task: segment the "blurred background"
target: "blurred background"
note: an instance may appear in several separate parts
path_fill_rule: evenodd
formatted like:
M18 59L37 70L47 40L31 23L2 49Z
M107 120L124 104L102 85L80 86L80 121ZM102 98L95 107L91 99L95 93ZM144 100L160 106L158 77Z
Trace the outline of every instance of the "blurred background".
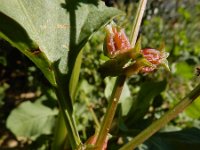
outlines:
M199 73L197 71L200 66L200 0L149 0L140 31L142 38L142 47L159 48L161 43L165 43L166 51L170 54L168 59L171 72L166 71L162 68L151 74L145 75L136 75L129 78L126 83L124 89L112 128L112 137L109 143L108 149L116 149L127 140L149 125L154 120L160 118L165 112L171 108L195 87L200 81ZM55 96L48 82L39 70L33 63L16 49L11 46L5 41L0 38L0 149L48 149L52 140L53 128L57 113L53 113L50 117L51 123L46 124L46 130L37 134L29 133L23 134L26 136L19 136L15 131L15 126L12 121L12 118L20 118L17 113L17 108L24 103L28 101L40 103L43 102L44 107L53 110L57 110L57 104ZM103 43L105 35L104 29L100 29L90 40L83 49L83 54L79 85L76 94L76 101L74 105L76 120L80 134L82 139L85 140L93 134L95 129L94 118L101 120L106 108L115 78L106 77L104 80L97 71L99 67L106 59L102 52ZM181 144L189 142L187 146L181 149L193 146L193 150L198 149L200 145L200 139L196 138L200 135L200 98L175 119L167 125L155 136L139 147L139 149L168 150L176 149ZM125 12L126 16L120 17L115 19L116 23L125 29L129 36L138 2L137 0L104 0L109 7L115 7ZM178 139L181 137L188 137L185 139ZM32 123L28 121L27 126ZM29 131L20 131L22 133ZM158 145L162 145L161 149Z

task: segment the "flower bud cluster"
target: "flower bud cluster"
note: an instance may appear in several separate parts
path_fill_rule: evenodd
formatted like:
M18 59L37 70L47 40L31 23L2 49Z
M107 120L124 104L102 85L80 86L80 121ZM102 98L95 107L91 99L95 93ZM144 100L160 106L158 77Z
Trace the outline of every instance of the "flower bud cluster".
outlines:
M129 40L126 35L124 31L124 30L112 25L108 25L106 28L107 33L105 38L104 45L104 54L110 58L110 60L105 63L102 68L106 68L100 70L107 71L109 67L110 69L108 72L107 76L114 76L122 74L129 75L131 75L137 73L148 73L152 72L158 68L159 66L163 66L169 70L168 63L166 58L168 57L168 53L163 50L164 48L160 50L158 50L151 48L146 48L142 49L141 46L141 40L139 39L136 44L134 48L132 47L131 46ZM118 67L120 68L115 68Z

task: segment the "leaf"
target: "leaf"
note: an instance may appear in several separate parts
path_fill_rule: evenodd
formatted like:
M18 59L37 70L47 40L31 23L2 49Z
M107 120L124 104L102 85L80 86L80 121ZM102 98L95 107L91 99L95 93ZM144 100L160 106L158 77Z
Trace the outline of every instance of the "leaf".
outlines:
M114 84L116 80L116 79L114 76L113 78L107 77L106 79L105 77L105 81L104 79L106 86L104 92L105 96L107 99L108 101L110 97L114 86Z
M40 0L29 1L23 0L13 0L11 4L10 1L4 0L0 0L0 10L1 14L0 18L2 21L0 28L1 33L0 36L10 42L13 46L17 47L20 51L27 55L43 72L48 78L51 83L55 83L55 75L53 72L55 68L53 67L58 67L57 73L66 74L72 70L75 63L76 56L92 34L105 24L113 17L120 14L119 10L112 8L107 8L102 2L94 1L80 1L82 0L72 1L72 0L68 2L63 0L58 1ZM41 61L41 64L38 62Z
M0 27L0 37L6 40L15 47L17 48L36 64L37 67L41 69L44 74L51 84L55 85L56 84L54 75L49 61L44 52L40 51L40 50L37 44L32 41L25 30L20 26L20 24L13 20L9 17L1 13L1 3L4 1L0 1L0 18L1 22Z
M138 96L135 102L134 101L131 109L128 115L126 120L127 120L129 126L136 124L137 121L143 119L144 116L147 112L154 98L160 94L161 92L165 90L167 84L166 80L158 82L153 81L149 82L146 82L141 85L141 88L138 94Z
M51 84L59 87L62 92L62 95L66 95L70 109L72 107L69 100L69 82L76 59L79 52L93 33L115 16L121 14L121 11L113 8L109 8L104 5L104 3L96 0L81 1L81 0L72 1L62 0L58 1L40 0L29 1L25 0L13 0L12 2L5 0L0 0L0 18L1 22L0 27L0 37L1 37L9 42L32 60L42 71Z
M56 0L51 1L47 0L36 0L32 1L22 0L12 0L12 2L5 0L0 0L0 37L10 42L13 46L17 48L34 62L38 68L40 68L45 76L53 86L59 101L65 120L66 125L68 129L69 136L71 136L70 141L73 148L80 144L80 142L73 118L73 110L72 99L74 94L73 90L69 91L70 80L73 70L77 57L80 51L91 36L91 35L115 16L121 14L121 11L114 8L108 8L102 1L94 0L89 0L85 1L79 0Z
M190 117L195 119L199 119L200 117L200 97L198 97L185 111L186 114Z
M200 144L200 130L196 128L192 128L188 129L185 129L181 131L171 132L163 133L159 133L149 139L145 144L147 147L144 149L153 150L188 150L190 149L195 150L199 150Z
M28 101L27 102L23 102L20 106L14 109L9 116L6 123L7 127L8 128L18 137L25 137L34 140L38 137L43 134L50 134L55 123L55 116L57 113L57 111L56 110L52 110L49 108L41 104L37 103L32 103Z

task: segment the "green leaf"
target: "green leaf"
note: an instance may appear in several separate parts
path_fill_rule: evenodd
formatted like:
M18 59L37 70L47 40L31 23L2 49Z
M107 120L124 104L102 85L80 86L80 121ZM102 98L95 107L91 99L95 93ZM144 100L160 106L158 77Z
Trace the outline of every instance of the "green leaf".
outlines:
M43 52L40 50L38 45L32 41L27 33L23 27L18 23L9 17L1 13L1 9L2 5L1 4L3 1L0 1L0 17L1 22L0 27L0 37L6 40L15 47L17 48L36 64L37 67L41 69L41 70L52 85L55 85L56 83L53 71L50 63L44 52Z
M59 86L64 93L69 90L69 82L76 59L79 52L92 34L105 24L112 18L117 15L121 14L121 11L113 8L109 8L104 5L103 2L95 1L86 1L82 2L81 0L73 1L66 1L62 0L60 1L38 0L32 1L20 0L22 1L13 0L11 4L8 0L0 0L0 17L1 21L0 28L0 36L9 42L32 60L42 71L52 85ZM67 105L71 105L69 101Z
M107 23L111 18L122 13L118 10L113 8L108 8L101 2L94 0L83 1L79 0L73 1L66 1L62 0L58 1L40 0L29 1L25 0L13 0L11 4L8 0L0 0L0 10L1 14L0 17L1 21L0 28L0 36L10 42L13 46L17 47L20 51L27 55L43 72L52 84L55 84L55 80L54 67L58 67L57 73L66 74L71 73L77 56L79 52L84 45L92 34L96 31L103 25Z
M8 41L9 42L32 60L41 70L45 76L54 87L56 93L63 113L65 113L64 117L70 138L72 148L76 148L80 143L73 118L72 114L73 112L73 107L71 97L74 93L70 93L69 87L71 75L78 55L80 51L94 32L107 23L114 17L122 13L120 11L114 8L109 8L105 6L104 2L96 0L89 0L85 1L79 0L55 0L51 1L47 0L36 0L32 1L22 0L13 0L12 2L5 0L0 0L0 18L1 22L0 27L0 37Z
M20 106L14 109L9 116L6 123L8 129L9 129L18 137L25 137L34 140L38 137L43 134L48 134L52 133L52 129L55 123L55 115L57 114L57 110L52 110L49 108L39 103L32 103L28 101L27 102L23 102Z
M104 92L106 98L109 99L111 95L113 87L114 87L114 84L116 80L116 79L114 76L113 78L107 77L107 79L106 77L104 81L106 85Z
M138 121L143 119L144 115L148 112L149 107L152 103L155 97L161 93L161 92L165 90L167 84L166 80L158 82L153 81L149 82L146 82L141 85L141 88L138 94L138 96L136 100L134 101L131 109L127 117L127 121L129 126L134 124Z
M188 116L195 119L199 119L200 117L200 97L198 97L185 111Z
M191 129L187 129L180 131L173 132L161 133L157 134L145 142L146 148L144 149L153 150L188 150L190 149L195 150L199 150L200 144L200 130L196 128L189 128ZM142 148L139 149L142 150Z
M123 88L122 93L120 97L119 104L121 107L120 109L121 113L122 116L126 116L130 110L133 102L132 100L130 91L128 86L127 83L125 83Z

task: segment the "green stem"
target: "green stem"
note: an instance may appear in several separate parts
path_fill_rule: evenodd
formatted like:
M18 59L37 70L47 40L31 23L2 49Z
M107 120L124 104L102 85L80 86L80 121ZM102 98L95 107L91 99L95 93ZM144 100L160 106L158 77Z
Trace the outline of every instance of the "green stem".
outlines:
M65 124L63 116L61 112L59 112L57 120L56 127L54 133L54 139L52 144L52 148L50 149L55 150L60 150L64 149L64 146L66 142L66 137L67 133Z
M79 145L80 147L81 142L78 132L78 130L76 128L75 121L73 117L73 113L69 110L71 110L68 105L66 100L68 96L69 99L69 95L70 94L66 95L67 92L63 93L61 89L55 88L55 91L58 98L58 101L60 108L62 114L66 125L68 136L69 134L69 140L72 147L72 149L76 149Z
M103 145L106 139L112 123L112 121L114 117L118 102L121 94L126 77L127 76L119 76L116 81L114 87L109 103L107 109L107 111L104 117L101 127L100 132L99 132L96 144L96 149L98 150L102 150Z
M140 27L142 20L143 15L146 7L147 1L148 0L140 0L138 8L136 14L133 26L131 33L130 40L131 38L131 46L134 47L136 42Z
M99 130L100 126L100 124L95 113L93 109L93 107L90 103L86 96L84 97L86 98L84 98L87 106L89 110L90 111L95 124L97 129Z
M89 104L88 103L88 108L91 113L91 114L96 125L96 127L99 131L100 125L100 124L94 111L91 105Z
M170 110L163 116L159 119L153 123L147 128L140 133L129 142L123 146L120 150L132 150L137 147L137 146L141 144L155 133L170 121L174 118L188 106L197 98L200 96L200 83L195 89L190 92L190 94L189 94L178 103L174 108Z

